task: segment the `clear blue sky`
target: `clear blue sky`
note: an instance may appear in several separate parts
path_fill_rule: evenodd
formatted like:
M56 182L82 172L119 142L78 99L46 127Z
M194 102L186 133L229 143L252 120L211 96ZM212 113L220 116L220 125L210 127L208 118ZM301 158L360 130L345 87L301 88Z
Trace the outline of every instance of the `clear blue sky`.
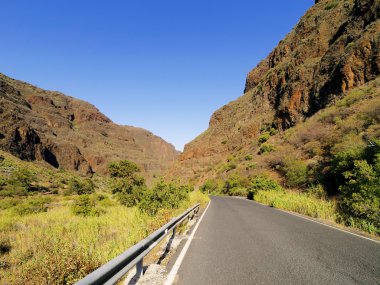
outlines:
M315 0L262 1L248 0L225 1L221 0L119 0L2 0L1 5L2 12L0 19L2 42L0 46L0 72L12 77L35 84L41 88L60 91L68 95L89 101L117 123L142 127L149 130L175 145L181 151L183 146L207 128L210 116L218 108L242 95L246 74L278 44Z

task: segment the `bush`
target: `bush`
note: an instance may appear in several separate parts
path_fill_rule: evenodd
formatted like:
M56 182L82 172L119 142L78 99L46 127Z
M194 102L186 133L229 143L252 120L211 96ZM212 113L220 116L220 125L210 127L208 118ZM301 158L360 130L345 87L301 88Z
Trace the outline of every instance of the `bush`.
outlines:
M241 195L246 196L246 188L248 187L249 183L249 179L245 177L242 177L236 174L232 175L230 175L224 183L224 184L221 190L222 194L232 196L239 196Z
M178 209L181 203L189 199L189 192L194 190L192 186L188 185L183 185L173 182L168 183L161 180L151 189L148 189L143 192L142 198L138 206L141 211L146 213L152 216L156 215L160 209Z
M74 203L72 207L72 212L76 215L85 217L92 216L99 216L102 212L100 209L96 208L96 204L94 200L88 195L82 195L78 197L78 198Z
M290 187L301 187L306 186L306 185L308 181L308 168L304 161L288 158L284 160L284 166L283 166L281 171L285 174L286 181L286 185Z
M228 172L237 168L237 164L236 163L231 161L232 162L227 163L224 167L224 171Z
M270 136L272 136L276 134L277 132L277 130L273 128L270 128L269 131Z
M0 239L0 256L9 252L10 252L11 248L10 240L7 238L5 239Z
M213 179L209 179L205 181L203 185L199 188L202 193L207 194L216 194L220 192L220 190L219 185L217 181Z
M90 194L94 193L95 191L95 185L93 181L90 179L88 178L82 181L75 179L71 179L69 182L69 194L73 194L74 193L79 195Z
M251 163L246 166L246 170L253 169L255 169L257 167L257 163Z
M268 132L264 132L266 133L261 134L258 139L258 141L260 144L264 143L268 141L270 137L270 133Z
M51 202L51 198L45 197L41 198L34 198L19 204L14 207L13 206L13 211L17 214L22 216L25 215L34 214L36 213L47 212L48 208L48 204Z
M326 10L330 10L336 8L338 6L338 2L335 0L325 5L324 9Z
M343 193L343 197L339 202L339 207L344 216L367 221L380 231L380 155L378 155L377 162L373 165L368 164L368 162L364 160L358 160L354 162L354 168L350 171L345 171L344 176L348 181L338 189Z
M146 192L146 187L145 180L142 176L136 175L140 170L138 166L135 163L125 160L117 163L111 163L109 167L109 171L111 176L113 180L111 184L111 188L112 192L120 202L123 205L130 207L136 206L141 200L143 192Z
M247 161L251 161L253 158L252 154L248 154L243 158Z
M15 195L20 196L27 196L28 194L32 189L32 183L36 181L36 177L34 173L27 169L23 168L17 168L17 169L13 171L9 179L7 180L3 180L2 182L5 192L2 193L2 196L11 196Z
M311 185L308 190L307 193L309 196L319 199L326 200L327 198L327 193L324 189L322 185L318 184L316 185Z
M122 178L130 178L134 177L136 173L141 171L138 165L133 162L126 160L125 160L118 162L114 162L109 165L108 169L111 177Z
M252 180L249 189L248 187L247 197L248 199L253 200L256 193L261 190L266 191L283 191L283 189L277 182L272 179L266 177L260 176L258 176L253 179Z
M341 221L348 225L355 226L365 230L379 233L380 225L380 139L373 139L364 148L360 141L356 143L348 142L335 147L336 151L333 157L330 167L324 176L330 179L325 182L333 181L332 186L337 188L341 196L338 202L338 210L340 211Z
M247 188L243 187L236 187L231 189L230 188L229 194L228 192L229 196L235 196L246 197L248 192Z
M267 143L263 143L265 144L262 144L259 150L258 154L261 154L259 155L271 152L276 149L275 148L273 145Z
M5 199L0 199L0 210L5 210L13 207L21 203L22 201L20 199L12 198L3 198Z

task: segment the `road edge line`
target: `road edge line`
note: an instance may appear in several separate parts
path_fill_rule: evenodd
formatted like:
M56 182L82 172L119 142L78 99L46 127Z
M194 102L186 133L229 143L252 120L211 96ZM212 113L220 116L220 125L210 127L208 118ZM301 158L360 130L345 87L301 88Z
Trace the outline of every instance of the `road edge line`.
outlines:
M178 257L167 277L164 283L164 285L172 285L174 282L177 275L179 269L182 263L191 243L198 228L210 205L211 203L211 199L202 215L198 221L191 234L187 240L186 243Z
M244 198L244 199L241 200L245 200L249 202L253 202L261 206L267 207L286 213L303 219L322 225L339 231L364 239L380 244L380 241L358 234L342 229L336 226L331 225L318 221L298 213L278 208L267 206L269 205L262 204L256 201Z

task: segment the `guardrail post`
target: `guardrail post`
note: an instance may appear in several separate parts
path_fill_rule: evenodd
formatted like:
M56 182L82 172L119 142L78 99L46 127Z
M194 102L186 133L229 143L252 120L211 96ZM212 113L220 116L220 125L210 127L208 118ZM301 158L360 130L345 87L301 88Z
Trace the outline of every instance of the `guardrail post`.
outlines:
M143 273L143 259L141 259L136 265L136 277L138 278L142 277Z

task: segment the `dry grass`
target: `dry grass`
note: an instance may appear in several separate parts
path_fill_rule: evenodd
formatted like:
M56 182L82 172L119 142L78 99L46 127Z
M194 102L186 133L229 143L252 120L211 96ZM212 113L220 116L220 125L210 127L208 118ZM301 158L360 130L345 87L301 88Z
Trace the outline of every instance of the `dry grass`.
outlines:
M336 206L333 201L329 201L322 199L318 199L307 195L303 193L294 192L290 191L259 191L254 195L254 200L273 207L277 208L291 211L295 212L316 218L319 218L334 221L336 216Z
M1 284L70 284L78 280L98 267L121 253L134 244L145 237L193 204L200 201L204 206L209 198L197 191L190 194L190 200L183 204L179 210L162 211L155 217L150 217L140 212L135 208L129 208L115 204L106 208L106 213L98 217L84 217L76 216L70 211L69 202L63 201L51 208L46 212L20 216L10 209L1 211L0 232L0 240L9 246L11 251L0 253L0 276Z

